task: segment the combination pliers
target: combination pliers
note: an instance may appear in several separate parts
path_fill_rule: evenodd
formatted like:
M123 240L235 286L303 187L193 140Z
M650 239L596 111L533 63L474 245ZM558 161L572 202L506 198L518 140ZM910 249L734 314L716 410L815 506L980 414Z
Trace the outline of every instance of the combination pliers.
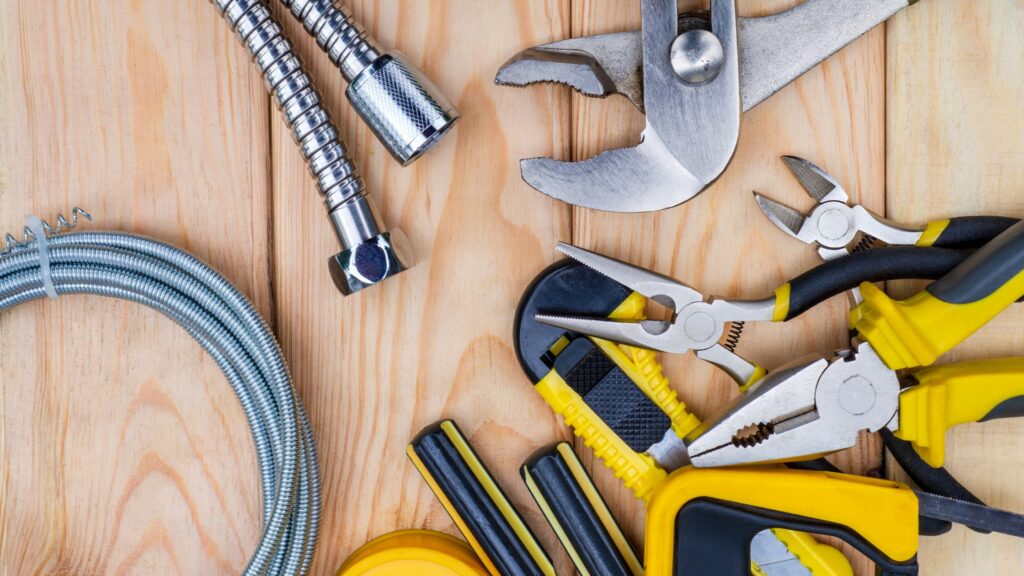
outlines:
M647 118L639 146L610 150L583 162L564 162L545 157L521 161L522 176L529 185L550 196L580 206L610 211L633 212L660 210L688 201L720 176L732 159L738 140L741 113L749 110L860 36L917 0L808 0L788 10L764 18L738 18L735 0L710 0L710 11L678 15L676 0L642 0L642 31L586 36L529 48L509 60L497 73L497 84L521 86L544 82L564 84L588 96L602 97L616 93L625 95Z
M943 434L947 428L958 423L1024 415L1024 358L971 362L899 372L928 366L1024 295L1024 223L1016 223L940 279L907 300L894 301L878 288L866 283L861 286L864 301L850 312L851 327L857 332L850 349L838 351L830 358L821 357L799 360L768 375L718 415L709 420L707 427L687 444L692 464L701 467L810 459L855 445L859 431L877 432L887 430L910 442L921 456L933 466L943 462Z

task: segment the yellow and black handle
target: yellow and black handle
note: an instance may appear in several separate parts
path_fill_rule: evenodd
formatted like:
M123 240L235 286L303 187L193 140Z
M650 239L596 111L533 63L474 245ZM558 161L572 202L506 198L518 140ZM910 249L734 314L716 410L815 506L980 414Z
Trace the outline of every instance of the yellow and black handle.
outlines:
M561 261L544 270L525 292L517 312L515 338L517 355L525 373L535 382L535 388L555 412L563 416L567 424L638 498L645 500L666 481L669 473L642 451L671 431L684 438L700 426L699 418L687 411L663 374L654 352L572 334L532 320L537 313L572 309L586 314L633 320L642 319L646 302L644 298L585 266L571 261ZM781 529L778 534L792 553L799 553L815 575L838 576L850 573L850 562L837 551L816 553L830 548L819 544L808 535ZM562 492L577 493L576 488L563 482ZM565 506L578 508L587 505L582 500ZM593 507L593 515L600 515L600 505ZM564 530L552 522L555 532ZM747 567L760 574L755 564ZM562 459L571 468L567 456Z
M563 442L535 454L520 470L524 481L581 576L642 576L644 567L570 444Z
M604 341L593 340L533 321L536 313L571 309L618 318L642 317L645 299L586 266L564 260L543 271L525 293L516 316L515 337L517 355L526 374L534 383L535 389L550 406L638 498L645 499L668 475L645 451L671 430L684 437L699 424L675 394L650 351L636 351Z
M918 246L958 249L975 249L982 246L1019 221L1015 218L992 216L967 216L935 221L928 224L917 243Z
M761 467L756 468L701 469L685 468L677 471L653 494L648 507L645 556L646 576L733 576L749 573L751 543L757 534L767 529L786 529L838 537L871 558L885 575L915 575L919 572L916 557L918 541L918 508L916 495L903 484L843 474ZM833 548L819 545L823 554L837 554Z
M972 422L981 422L1002 418L1024 416L1024 357L972 361L927 368L914 373L912 377L916 384L902 392L900 398L900 426L895 436L910 443L921 457L934 468L944 464L946 431L957 425Z
M864 302L850 312L851 324L893 370L928 365L972 334L1004 309L1024 295L1024 222L1018 222L977 251L948 273L921 292L903 301L894 301L874 285L866 284L861 285Z
M897 246L890 246L871 250L856 252L846 257L826 262L806 272L777 288L775 292L776 300L773 321L787 321L802 314L823 301L857 287L864 282L879 282L905 279L934 280L942 277L969 257L963 252L949 249Z
M493 576L555 576L553 564L523 520L515 510L502 490L453 421L444 420L423 430L407 448L407 454L488 570Z

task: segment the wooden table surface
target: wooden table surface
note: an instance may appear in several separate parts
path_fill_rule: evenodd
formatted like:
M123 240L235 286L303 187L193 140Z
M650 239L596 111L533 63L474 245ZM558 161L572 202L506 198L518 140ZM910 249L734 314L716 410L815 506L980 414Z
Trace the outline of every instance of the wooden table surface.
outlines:
M841 179L855 201L903 222L975 213L1024 216L1023 3L1019 0L926 0L894 18L746 115L732 166L712 188L682 207L654 214L620 215L573 209L531 190L520 179L516 159L541 155L582 159L608 147L635 143L643 119L622 99L581 99L562 87L498 88L492 78L503 61L525 46L575 35L629 29L639 22L636 0L355 0L350 7L384 45L399 47L449 94L464 116L455 132L410 168L399 168L347 107L342 78L277 1L273 2L342 128L389 225L404 231L417 251L417 267L373 291L342 299L329 281L325 261L337 248L312 180L249 58L209 3L202 0L4 0L0 5L0 230L19 230L26 212L50 218L80 205L96 217L86 228L133 231L172 242L210 262L240 287L274 327L314 426L320 452L324 494L323 527L313 573L330 575L360 543L398 528L425 527L454 532L453 524L404 455L405 444L420 428L442 417L456 418L564 572L569 565L516 474L519 463L536 448L568 436L518 368L511 342L513 310L526 283L555 258L554 242L567 240L656 269L718 295L755 298L818 262L813 250L782 235L761 216L750 195L753 188L800 207L811 205L778 159L783 153L808 157ZM259 496L253 448L242 412L214 363L171 321L136 305L79 296L21 306L0 316L0 463L0 562L4 574L226 574L240 572L259 535ZM949 467L975 492L994 505L1023 511L1024 421L965 426L950 434ZM771 368L797 354L828 351L844 344L844 301L839 297L786 325L748 327L742 351ZM951 534L921 541L922 574L1019 574L1024 558L1021 541L955 528ZM681 396L697 414L706 414L735 394L727 378L689 354L662 358ZM990 357L1024 352L1024 309L1017 306L947 358ZM642 506L598 465L598 483L637 546L643 538ZM838 459L850 470L888 471L876 442L867 441ZM741 12L761 15L796 4L798 0L744 0Z

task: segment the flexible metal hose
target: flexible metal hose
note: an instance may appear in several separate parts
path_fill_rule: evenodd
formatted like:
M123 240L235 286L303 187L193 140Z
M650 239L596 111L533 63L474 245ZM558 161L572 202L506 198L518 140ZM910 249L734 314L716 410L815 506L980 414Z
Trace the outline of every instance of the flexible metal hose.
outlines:
M315 178L329 213L343 204L365 194L363 183L340 138L338 129L333 124L299 58L294 54L291 44L262 0L211 0L252 55L287 122Z
M342 142L339 131L331 119L299 58L263 0L210 0L218 10L252 56L297 142L322 195L332 227L343 250L327 261L332 277L339 291L347 295L377 284L407 269L409 264L403 260L400 248L385 229L378 216L355 166Z
M253 575L306 574L314 552L320 519L319 473L313 436L304 410L294 394L291 379L274 336L250 302L220 274L186 252L166 244L130 234L110 232L83 232L51 237L47 241L52 281L57 294L92 294L143 303L175 320L214 358L236 393L251 428L258 458L261 484L263 535L244 573ZM46 296L38 240L0 256L0 311Z

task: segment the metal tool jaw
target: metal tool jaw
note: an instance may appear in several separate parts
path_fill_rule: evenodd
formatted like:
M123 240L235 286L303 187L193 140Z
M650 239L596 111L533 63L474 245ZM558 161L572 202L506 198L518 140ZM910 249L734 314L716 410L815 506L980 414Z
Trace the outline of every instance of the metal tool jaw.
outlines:
M795 209L756 192L754 197L765 216L782 231L804 243L816 245L822 258L827 261L849 255L857 241L859 235L865 235L891 245L915 245L921 237L924 228L910 228L899 225L873 213L860 205L850 205L849 195L837 180L819 167L805 159L785 155L782 159L808 195L818 204L806 215Z
M735 0L711 0L711 31L696 29L680 32L675 0L644 0L642 4L643 31L642 35L643 101L647 122L639 145L605 152L594 158L581 162L567 162L546 158L525 159L521 165L523 178L533 187L555 198L584 207L625 212L652 211L677 205L697 194L723 171L731 159L738 141L740 110L739 76ZM574 84L591 93L604 92L611 81L608 73L585 74L578 70L571 75L588 79ZM555 50L554 54L571 67L593 68L593 61L578 53ZM613 65L615 75L622 79L624 70ZM640 82L630 81L632 93ZM643 190L643 194L630 194L633 189ZM550 67L553 59L540 60Z
M739 139L739 116L910 3L906 0L810 0L786 11L761 18L737 18L735 0L711 0L709 12L678 16L673 0L643 0L642 30L577 38L529 48L512 58L497 72L496 83L521 87L540 82L562 83L588 96L604 97L613 93L623 94L648 117L639 146L608 151L583 162L565 162L543 157L521 161L523 179L540 192L576 205L608 211L637 212L665 209L689 200L717 178L729 164Z
M707 430L689 443L690 460L697 468L811 459L854 446L860 431L874 432L886 427L898 428L900 382L897 374L886 365L867 342L858 344L856 351L846 351L829 360L821 357L801 360L774 371L752 387L719 415L706 422Z
M775 307L775 297L759 301L733 301L721 299L706 299L704 295L687 285L657 273L577 247L559 242L558 251L642 295L668 308L672 316L666 320L647 320L631 322L588 317L537 315L537 321L563 329L624 344L665 352L678 353L693 351L701 358L721 367L742 385L749 383L757 370L756 366L738 355L721 341L726 329L734 323L749 321L772 321Z

